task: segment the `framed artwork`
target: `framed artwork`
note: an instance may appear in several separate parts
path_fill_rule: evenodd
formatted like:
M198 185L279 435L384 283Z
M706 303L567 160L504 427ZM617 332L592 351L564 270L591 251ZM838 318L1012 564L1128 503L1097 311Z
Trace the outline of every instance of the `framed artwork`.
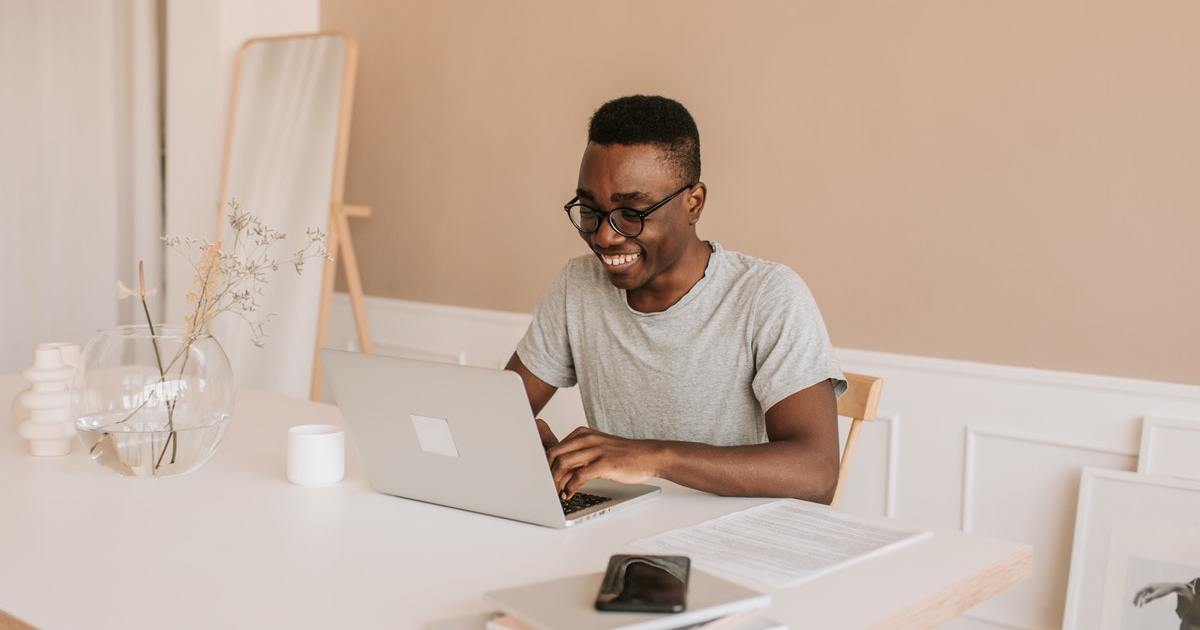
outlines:
M1068 630L1119 629L1171 629L1200 630L1200 498L1200 480L1089 468L1084 469L1081 481L1063 627Z
M1138 466L1138 473L1167 475L1200 479L1200 419L1167 418L1150 416L1143 419L1141 443Z

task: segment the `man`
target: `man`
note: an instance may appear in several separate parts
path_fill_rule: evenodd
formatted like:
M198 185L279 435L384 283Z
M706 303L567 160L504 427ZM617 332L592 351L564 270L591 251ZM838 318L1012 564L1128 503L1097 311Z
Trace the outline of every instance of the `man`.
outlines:
M846 387L818 310L804 282L788 267L732 252L697 237L696 228L706 201L706 185L700 181L699 131L684 106L664 97L638 95L607 102L593 115L579 173L577 195L563 209L592 254L569 261L535 310L533 321L506 367L521 376L535 417L558 388L579 384L588 424L559 441L542 419L536 421L561 498L567 499L594 477L635 484L657 476L696 489L724 495L793 497L829 503L836 487L839 454L835 399ZM752 221L751 209L739 208Z

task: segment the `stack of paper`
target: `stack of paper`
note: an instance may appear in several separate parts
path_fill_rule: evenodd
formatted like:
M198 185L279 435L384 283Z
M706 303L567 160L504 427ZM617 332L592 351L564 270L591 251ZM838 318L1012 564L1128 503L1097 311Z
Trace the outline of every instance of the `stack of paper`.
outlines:
M636 541L633 546L657 553L689 556L693 564L730 578L774 588L790 587L886 551L927 537L929 533L880 524L834 510L828 507L796 500L781 500L764 504L695 525L674 530Z

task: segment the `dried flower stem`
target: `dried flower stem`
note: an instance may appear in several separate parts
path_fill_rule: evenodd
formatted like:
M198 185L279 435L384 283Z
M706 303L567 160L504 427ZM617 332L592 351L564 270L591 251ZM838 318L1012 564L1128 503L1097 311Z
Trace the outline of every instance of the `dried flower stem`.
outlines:
M170 463L174 464L177 456L178 442L178 436L174 427L173 418L174 412L178 399L174 398L167 403L169 435L156 461L154 468L156 470L160 467L168 446L171 446L171 458ZM189 330L180 354L184 357L179 370L179 380L182 381L190 353L188 350L197 337ZM197 304L197 309L204 301L204 294L207 290L212 272L211 266L204 281L201 296ZM151 323L151 332L153 336L153 328ZM155 346L157 355L157 342Z
M253 320L249 315L260 309L256 298L263 296L270 274L280 269L280 262L270 256L272 245L287 235L268 227L259 219L242 210L236 200L230 200L228 223L234 232L232 249L223 252L221 241L209 242L190 238L164 237L163 242L183 255L195 271L194 280L196 285L186 298L193 304L193 312L186 319L187 326L179 353L164 368L153 324L145 301L144 270L139 266L139 277L143 306L150 328L160 373L160 383L165 384L167 376L182 356L178 379L183 380L192 344L202 337L211 334L211 325L217 316L226 312L236 314L250 326L253 344L260 347L264 346L265 326L275 314L269 313ZM325 246L325 235L320 229L310 228L306 230L307 242L287 260L299 275L306 260L315 257L329 259ZM174 412L178 403L177 392L166 404L168 437L154 464L155 471L162 465L167 449L171 449L170 464L176 461L179 437L174 424ZM200 255L193 259L194 252Z
M192 345L198 340L211 334L211 324L221 313L234 313L250 326L253 344L262 347L266 326L273 312L252 320L249 316L260 308L256 298L262 296L270 274L279 270L280 262L270 256L272 245L287 236L265 225L262 221L241 209L235 199L228 203L231 210L228 222L234 233L231 251L222 251L222 241L209 242L187 237L162 237L164 243L184 256L195 272L193 279L196 285L186 296L193 307L192 314L185 318L187 324L179 350L164 367L158 336L146 298L155 291L146 289L144 263L139 262L137 292L117 282L118 299L139 295L150 333L160 378L158 388L150 392L141 403L126 416L110 425L114 426L132 419L158 392L168 398L165 402L167 420L163 430L170 432L153 466L155 473L163 463L169 447L171 453L170 464L177 461L179 437L174 420ZM301 274L305 260L315 257L329 259L325 246L325 235L320 229L306 229L307 243L287 260ZM177 386L167 395L167 377L179 363ZM110 436L105 432L101 440Z

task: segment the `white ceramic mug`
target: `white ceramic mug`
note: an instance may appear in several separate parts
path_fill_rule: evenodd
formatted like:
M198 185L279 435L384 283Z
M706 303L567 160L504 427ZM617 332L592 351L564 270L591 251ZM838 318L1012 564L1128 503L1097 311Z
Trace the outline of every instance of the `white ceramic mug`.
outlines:
M334 425L302 425L289 428L288 434L287 477L290 482L304 486L318 486L336 483L343 479L345 470L345 438L342 428Z

